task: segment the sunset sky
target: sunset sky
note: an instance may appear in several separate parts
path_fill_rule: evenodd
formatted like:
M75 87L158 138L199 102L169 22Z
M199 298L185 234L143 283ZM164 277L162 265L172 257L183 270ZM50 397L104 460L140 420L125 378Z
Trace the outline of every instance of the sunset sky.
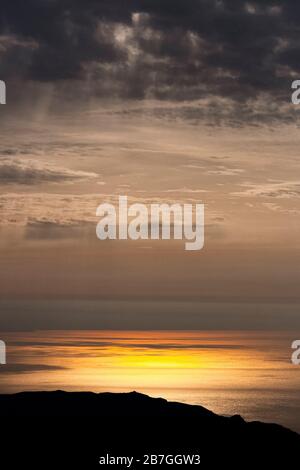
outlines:
M300 78L299 41L300 4L296 0L252 1L216 0L101 0L14 0L0 2L0 79L7 83L7 104L0 107L0 338L6 339L14 368L4 372L3 391L27 388L59 386L101 389L135 387L147 390L154 374L147 375L153 330L160 346L157 360L168 371L170 358L176 359L166 384L163 371L154 385L161 390L184 388L184 370L194 369L188 388L201 388L196 371L217 364L225 341L224 367L230 367L243 386L250 380L238 372L238 362L246 370L254 361L255 369L274 367L270 377L283 383L281 371L286 363L289 388L295 391L300 372L290 371L290 331L300 334L300 241L300 195L299 124L300 108L291 103L291 81ZM130 202L205 203L205 245L202 251L186 252L182 241L101 241L96 238L96 207L103 202L116 203L119 195L127 195ZM78 363L77 354L84 355L84 341L102 342L107 330L119 332L122 345L109 346L95 363L90 354ZM72 341L72 330L77 331L76 348L64 365L59 343ZM132 343L125 349L123 333L128 329L135 340L148 344L135 354ZM180 347L180 333L173 339L171 330L187 332L188 349ZM280 352L280 368L277 356L265 355L270 340ZM129 375L142 366L144 373L141 385ZM209 350L193 346L193 333L197 342L210 341ZM164 363L164 343L173 341L170 353ZM217 375L207 374L208 385L216 388ZM96 369L109 374L107 380L95 379ZM255 373L254 388L262 385L263 378ZM244 337L248 348L235 348ZM221 376L218 383L226 388L227 376ZM49 353L53 360L45 361L44 355ZM27 341L34 348L30 357Z

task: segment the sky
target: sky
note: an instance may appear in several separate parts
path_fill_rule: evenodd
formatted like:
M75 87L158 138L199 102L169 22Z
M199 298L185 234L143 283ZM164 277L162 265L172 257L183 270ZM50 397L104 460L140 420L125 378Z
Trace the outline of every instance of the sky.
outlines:
M293 0L251 2L227 0L102 1L30 0L26 2L2 0L0 12L0 78L7 84L7 104L0 107L0 276L1 330L76 328L151 329L193 328L223 329L298 328L297 307L299 300L299 203L300 189L298 147L299 143L299 109L291 103L291 82L299 77L299 4ZM199 252L186 253L180 241L99 241L96 237L96 207L103 202L116 202L119 195L127 195L131 202L205 203L205 247Z
M7 103L0 106L0 336L7 346L7 364L1 367L0 394L28 390L47 390L138 391L174 400L203 405L220 414L241 414L249 420L275 421L300 431L299 368L291 364L291 342L299 337L300 213L299 107L291 103L292 82L300 78L300 2L295 0L129 0L0 0L0 80L6 81ZM120 195L128 196L129 203L205 204L204 250L184 251L184 240L98 240L96 208L104 202L117 204Z

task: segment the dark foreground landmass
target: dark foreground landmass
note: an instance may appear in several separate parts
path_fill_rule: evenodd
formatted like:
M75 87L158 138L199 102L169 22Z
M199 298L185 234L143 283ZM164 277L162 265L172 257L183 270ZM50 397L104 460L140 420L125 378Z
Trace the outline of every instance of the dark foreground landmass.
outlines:
M13 395L0 395L1 451L1 462L7 460L9 465L2 468L50 468L59 470L67 468L105 468L98 463L101 456L134 456L135 460L130 469L151 467L160 468L170 467L214 469L217 465L221 468L270 468L274 465L278 468L287 469L289 465L298 466L300 461L300 435L278 425L255 422L245 422L240 416L226 417L219 416L202 407L170 402L162 399L155 399L135 392L123 394L103 393L70 393L57 391L24 393ZM143 465L143 454L201 454L201 465ZM127 468L123 465L110 465L111 469Z

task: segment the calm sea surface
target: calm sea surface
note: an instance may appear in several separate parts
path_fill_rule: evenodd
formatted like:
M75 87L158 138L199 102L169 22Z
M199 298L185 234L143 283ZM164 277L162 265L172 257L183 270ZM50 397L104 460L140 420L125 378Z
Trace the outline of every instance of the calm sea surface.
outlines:
M7 366L0 366L0 393L11 393L26 390L48 390L61 389L73 391L83 390L102 391L138 391L171 400L203 405L217 413L227 415L240 414L247 420L258 420L279 423L300 432L300 367L291 364L291 342L297 338L294 332L198 331L38 331L22 333L1 333L1 338L7 342Z

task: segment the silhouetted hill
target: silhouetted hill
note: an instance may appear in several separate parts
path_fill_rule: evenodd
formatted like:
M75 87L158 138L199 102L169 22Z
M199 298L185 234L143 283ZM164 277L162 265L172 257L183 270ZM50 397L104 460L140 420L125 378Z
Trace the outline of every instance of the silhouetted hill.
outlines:
M11 395L0 395L0 422L4 423L1 442L6 450L5 442L14 443L17 453L6 452L11 467L21 464L27 466L40 465L45 459L52 464L53 469L71 468L73 464L85 469L94 468L104 468L98 462L100 456L108 454L118 456L135 456L139 458L148 453L169 454L201 454L201 468L215 468L216 464L229 468L243 468L246 464L259 469L263 464L268 468L273 465L285 469L290 465L298 465L297 459L300 449L300 436L293 432L279 425L244 421L240 416L226 417L219 416L202 407L170 402L163 399L155 399L135 392L122 394L104 393L70 393L57 391L55 392L34 392ZM135 462L133 469L142 466L141 462ZM109 468L125 468L117 465Z
M153 398L136 392L126 393L102 393L98 394L90 392L71 392L56 391L54 392L25 392L13 395L0 395L0 416L84 416L97 417L106 416L111 417L150 416L197 417L216 417L216 415L203 407L171 402L161 398Z

